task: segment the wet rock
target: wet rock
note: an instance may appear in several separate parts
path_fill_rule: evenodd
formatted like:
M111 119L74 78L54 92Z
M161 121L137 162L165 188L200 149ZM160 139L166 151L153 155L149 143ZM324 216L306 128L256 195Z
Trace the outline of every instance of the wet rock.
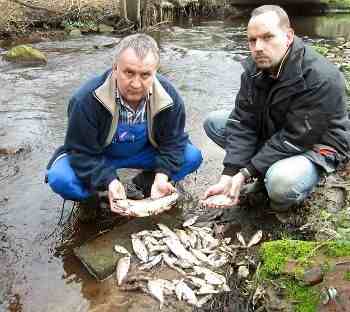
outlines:
M82 35L81 31L79 29L76 28L72 29L69 33L69 37L74 38L81 37Z
M114 27L104 24L100 24L98 27L99 32L102 33L112 33L114 31Z
M318 284L322 282L323 280L323 273L321 267L314 267L304 272L302 280L306 286L307 285L310 286Z
M47 59L46 55L44 54L40 51L28 45L19 45L10 49L4 56L4 58L8 61L21 63L40 64L46 64L48 60Z

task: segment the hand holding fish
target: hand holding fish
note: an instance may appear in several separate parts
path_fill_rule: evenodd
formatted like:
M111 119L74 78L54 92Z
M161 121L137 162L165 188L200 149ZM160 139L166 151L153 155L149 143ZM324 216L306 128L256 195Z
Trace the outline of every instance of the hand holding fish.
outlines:
M151 198L154 199L161 198L172 193L176 191L175 187L169 182L168 181L168 176L162 173L157 173L155 177L154 183L153 183L151 191Z
M244 176L240 173L239 173L232 177L226 175L222 175L218 183L208 188L204 195L204 199L202 201L203 205L208 208L230 208L239 203L240 192L245 180Z
M124 216L128 216L128 211L124 208L116 206L115 204L115 200L126 199L126 195L124 187L120 181L116 179L109 184L108 189L108 194L111 210L112 212L117 213Z

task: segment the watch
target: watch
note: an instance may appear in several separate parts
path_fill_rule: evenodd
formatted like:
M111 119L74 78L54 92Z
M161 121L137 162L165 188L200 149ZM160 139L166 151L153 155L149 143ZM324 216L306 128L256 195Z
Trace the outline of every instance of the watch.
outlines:
M252 179L252 176L247 168L242 168L238 171L246 178L244 179L249 180L251 177Z

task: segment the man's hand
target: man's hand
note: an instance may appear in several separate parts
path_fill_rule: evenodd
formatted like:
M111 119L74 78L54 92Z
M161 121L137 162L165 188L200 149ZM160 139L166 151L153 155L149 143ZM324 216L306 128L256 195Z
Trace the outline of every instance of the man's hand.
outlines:
M160 198L170 194L176 191L175 187L169 182L168 181L168 176L162 173L158 173L155 175L155 179L151 189L151 198L154 199Z
M126 199L126 195L124 187L120 181L116 179L109 184L108 189L108 194L110 205L111 211L115 213L117 213L121 215L126 216L128 215L128 212L116 206L114 201L120 199Z
M208 188L204 195L204 199L203 204L208 208L219 208L216 204L210 203L206 203L205 200L209 197L215 195L224 195L232 199L232 205L238 204L241 189L245 181L245 177L240 173L238 173L233 177L225 175L222 175L218 183Z

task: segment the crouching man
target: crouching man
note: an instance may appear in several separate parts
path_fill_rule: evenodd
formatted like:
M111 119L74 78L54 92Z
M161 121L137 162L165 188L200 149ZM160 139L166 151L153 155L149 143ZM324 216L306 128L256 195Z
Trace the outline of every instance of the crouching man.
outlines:
M164 76L157 74L160 60L159 49L153 38L144 34L134 34L121 40L116 49L115 59L112 68L84 84L70 99L68 110L68 127L63 145L56 151L48 165L47 180L53 191L66 199L81 201L100 191L108 190L109 203L112 211L123 215L128 213L113 206L113 200L124 199L129 195L133 198L151 197L159 198L174 192L173 182L179 181L199 167L202 161L201 152L190 143L185 129L185 109L183 100L174 87ZM137 168L145 170L133 179L134 184L126 188L119 179L116 170L121 168Z

